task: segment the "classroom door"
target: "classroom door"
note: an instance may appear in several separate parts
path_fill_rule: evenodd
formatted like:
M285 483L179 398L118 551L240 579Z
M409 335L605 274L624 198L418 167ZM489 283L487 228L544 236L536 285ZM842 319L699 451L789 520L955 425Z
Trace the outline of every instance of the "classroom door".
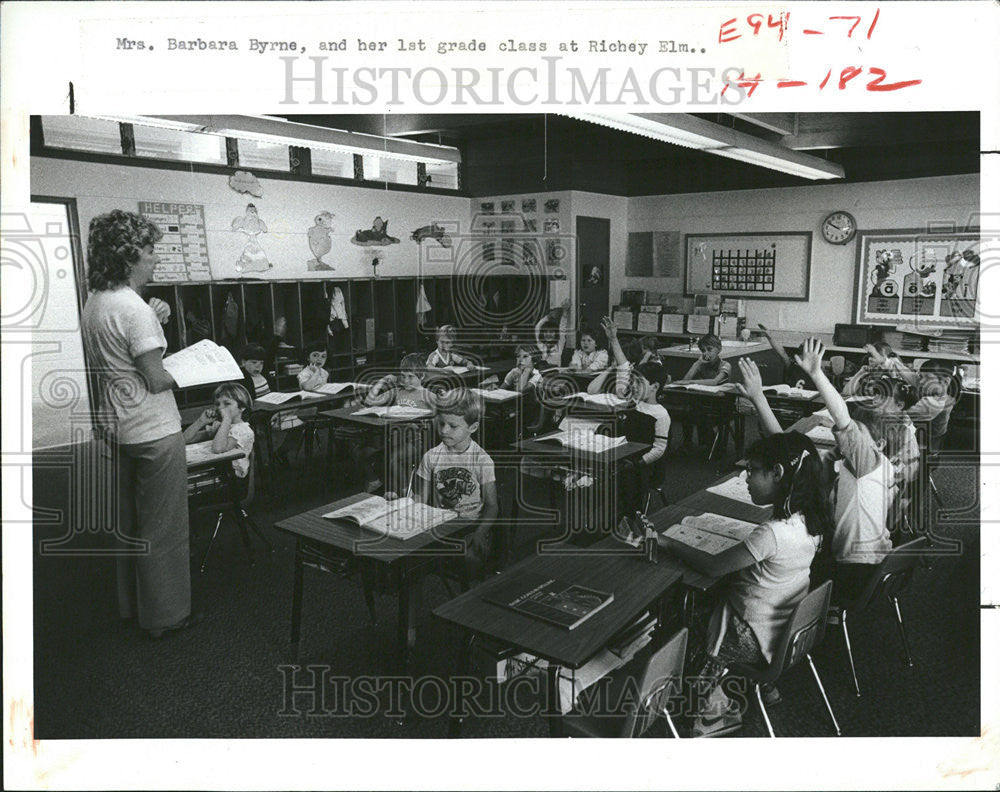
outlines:
M578 323L596 330L600 329L602 317L609 315L609 291L610 219L578 216L576 222L577 250L576 283L577 287Z

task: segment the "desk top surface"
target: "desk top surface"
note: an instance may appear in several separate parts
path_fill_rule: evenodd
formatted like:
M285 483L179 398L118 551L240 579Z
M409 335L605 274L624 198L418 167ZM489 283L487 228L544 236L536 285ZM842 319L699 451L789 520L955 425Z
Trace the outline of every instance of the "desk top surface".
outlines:
M253 405L253 412L263 414L285 412L341 402L353 397L357 391L353 386L335 394L315 393L306 398L299 398L279 404L275 404L254 400Z
M517 450L524 454L541 455L551 455L566 458L581 459L587 461L614 464L627 460L645 453L652 447L648 444L629 441L601 452L594 453L583 449L570 448L555 440L551 440L560 432L550 432L536 437L520 441L517 445Z
M569 668L579 668L594 656L682 576L679 566L667 558L656 564L647 561L639 550L610 537L587 548L559 545L550 546L545 553L526 558L499 575L437 608L434 613L439 617L482 635L488 635L517 648ZM568 630L487 601L482 597L503 585L519 572L537 574L615 594L614 601L572 630Z
M244 458L247 454L238 448L217 454L211 451L211 439L197 443L189 444L185 446L187 469L191 470L203 467L210 467L228 461Z
M462 558L463 543L459 540L447 538L470 526L469 522L457 518L441 524L430 530L405 541L381 535L363 528L349 521L327 519L322 516L372 496L367 493L359 493L274 523L277 529L341 550L387 563L391 563L405 557L419 555Z

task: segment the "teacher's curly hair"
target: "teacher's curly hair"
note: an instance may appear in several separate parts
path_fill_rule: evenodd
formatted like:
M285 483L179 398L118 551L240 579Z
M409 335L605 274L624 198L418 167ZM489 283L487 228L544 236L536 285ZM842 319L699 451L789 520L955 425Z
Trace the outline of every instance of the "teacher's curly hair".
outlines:
M127 282L133 266L139 259L141 250L144 246L155 243L161 239L162 233L156 224L139 214L120 210L113 211L97 216L90 221L88 243L88 287L94 291L103 291L119 287Z

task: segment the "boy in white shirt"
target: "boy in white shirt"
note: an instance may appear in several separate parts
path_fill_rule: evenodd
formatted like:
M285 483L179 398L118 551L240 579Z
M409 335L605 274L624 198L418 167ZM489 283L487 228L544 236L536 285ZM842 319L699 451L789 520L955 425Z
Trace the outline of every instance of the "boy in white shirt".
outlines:
M441 443L425 453L414 476L414 499L436 507L456 511L461 519L479 522L466 547L465 559L470 575L476 576L490 556L492 526L498 515L497 491L494 464L488 453L471 438L478 429L483 412L483 406L478 396L464 389L447 392L440 399L435 420Z
M539 385L542 381L542 375L534 366L534 350L530 345L522 344L516 347L515 354L517 365L505 376L501 388L509 390L514 390L518 392L524 392Z
M453 351L454 344L457 336L454 326L449 325L442 325L437 331L436 338L437 348L431 352L426 361L427 368L443 368L451 366L467 366L469 362L466 358Z
M535 330L536 344L542 356L542 362L552 366L560 366L569 326L569 313L570 301L567 297L560 307L555 309L544 316L536 323Z

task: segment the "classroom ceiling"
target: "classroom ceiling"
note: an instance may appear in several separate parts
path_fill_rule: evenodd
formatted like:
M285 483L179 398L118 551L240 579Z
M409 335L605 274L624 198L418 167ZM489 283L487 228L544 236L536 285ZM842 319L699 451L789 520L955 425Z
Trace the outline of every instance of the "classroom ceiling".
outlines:
M521 114L403 114L395 115L307 115L285 116L291 121L459 147L463 157L463 185L472 196L575 189L627 196L682 193L834 183L813 181L559 115ZM901 113L833 113L699 114L698 118L834 162L844 166L846 183L979 172L979 112L907 112Z

